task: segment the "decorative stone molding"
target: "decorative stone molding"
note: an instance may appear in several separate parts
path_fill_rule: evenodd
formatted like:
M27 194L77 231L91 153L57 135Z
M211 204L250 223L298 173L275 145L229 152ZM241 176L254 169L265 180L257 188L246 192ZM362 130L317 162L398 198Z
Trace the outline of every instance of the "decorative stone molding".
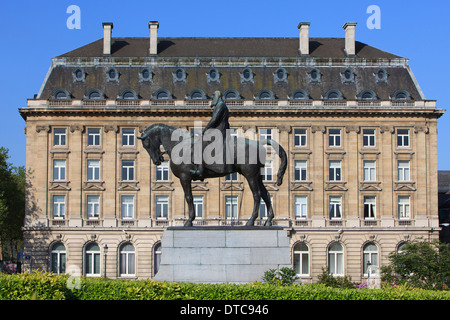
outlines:
M320 126L314 125L312 126L311 127L311 132L314 133L320 131L323 133L327 132L326 131L326 127L324 126Z
M107 133L111 131L112 132L119 133L120 129L119 126L115 125L105 125L104 128L104 132Z
M348 133L353 132L360 133L360 126L354 125L349 125L345 127L345 132Z
M395 128L391 126L380 126L380 133L383 134L385 132L390 132L391 134L395 133Z
M313 188L311 187L312 181L304 181L298 182L291 182L290 189L290 191L313 191Z
M277 125L277 129L281 132L284 132L291 133L292 127L289 125Z
M80 131L80 133L84 133L85 131L85 126L81 125L70 125L71 126L69 128L70 132L74 133L76 131Z
M425 132L423 133L428 134L429 132L429 127L427 126L414 126L414 133Z
M38 132L38 133L42 131L44 131L48 133L50 132L51 128L49 125L36 125L36 132Z

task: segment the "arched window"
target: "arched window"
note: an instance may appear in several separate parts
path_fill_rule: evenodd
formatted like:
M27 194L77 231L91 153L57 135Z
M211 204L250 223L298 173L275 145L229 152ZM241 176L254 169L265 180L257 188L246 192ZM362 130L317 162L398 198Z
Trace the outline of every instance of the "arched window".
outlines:
M52 95L52 99L70 99L70 95L67 90L61 88L56 90L55 90L53 94Z
M60 242L54 244L51 249L51 272L57 274L61 274L65 273L66 267L66 250L65 246L61 243Z
M343 99L343 95L342 94L339 90L335 89L331 89L325 94L324 99L329 100L339 100Z
M297 275L302 276L310 275L309 274L309 250L308 246L304 243L303 242L299 242L294 246L294 250L293 254L294 258L294 271L295 269Z
M105 99L103 92L98 89L91 89L86 93L85 98L86 99Z
M223 94L223 98L226 100L240 99L240 95L237 90L233 89L227 89Z
M112 82L116 81L116 83L119 79L119 75L118 71L114 68L109 68L106 74L107 79L105 79L109 82L113 81Z
M136 92L134 90L130 89L125 89L120 95L120 99L136 99L138 98Z
M363 248L363 273L364 275L368 275L368 271L370 266L371 272L372 275L374 269L378 269L378 248L376 244L372 242L366 244Z
M309 82L320 82L321 80L321 74L319 70L315 68L314 68L308 72L308 76Z
M193 89L189 94L188 98L192 100L205 99L206 99L206 95L203 90L199 89Z
M100 276L100 248L97 243L91 243L86 246L85 251L85 275L88 276Z
M244 68L241 73L241 83L248 82L252 82L253 84L254 78L254 74L250 68Z
M405 90L399 90L395 92L392 98L392 100L410 100L411 98L410 94Z
M257 93L255 98L258 100L273 99L275 99L275 97L272 91L268 89L262 89Z
M328 266L330 274L341 276L345 275L344 274L344 250L341 244L337 242L336 242L332 244L331 244L328 249Z
M120 247L119 252L119 275L123 277L124 276L135 276L135 250L134 246L130 243L125 243Z
M161 259L161 243L157 243L154 247L153 258L154 270L154 274L155 276L158 272L160 267Z
M161 100L168 99L172 99L172 95L171 95L170 91L169 91L165 89L158 89L153 95L154 99Z
M309 99L309 96L305 90L301 89L296 89L292 94L290 98L292 100L298 100Z
M371 89L367 89L365 90L364 90L360 93L358 98L361 100L376 100L377 98L377 97L374 91L370 90Z

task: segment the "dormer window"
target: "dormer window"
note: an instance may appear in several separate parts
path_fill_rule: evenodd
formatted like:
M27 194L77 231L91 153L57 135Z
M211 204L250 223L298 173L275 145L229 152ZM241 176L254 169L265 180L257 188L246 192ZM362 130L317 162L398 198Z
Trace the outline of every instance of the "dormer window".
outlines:
M347 68L341 75L342 84L343 83L353 83L355 79L355 75L353 71L349 68Z
M52 99L70 99L70 95L67 90L60 88L62 89L57 89L52 95Z
M146 82L151 82L153 79L153 74L148 68L143 68L139 74L140 80L140 82L148 81Z
M268 89L262 89L262 90L258 92L255 98L258 100L262 100L275 99L275 97L272 91Z
M379 69L377 73L375 75L376 82L387 82L388 74L384 69Z
M275 83L280 82L287 82L287 77L288 75L285 69L283 68L279 68L275 71L274 75L274 79Z
M377 98L377 97L374 91L367 89L365 90L363 90L359 95L358 99L363 100L376 100Z
M138 99L137 95L135 91L131 89L126 89L121 93L120 98L121 99Z
M188 98L192 100L195 100L206 99L206 94L202 91L204 90L198 89L193 89L189 94Z
M298 100L309 99L309 96L305 90L301 89L296 89L292 94L290 98L292 100Z
M78 68L74 70L73 75L73 81L76 82L84 82L85 80L85 73L82 69Z
M231 100L240 99L240 95L237 90L233 89L227 89L223 94L224 99L227 100Z
M107 71L106 76L107 74L107 81L110 82L118 82L119 78L119 74L115 68L111 68Z
M399 90L395 92L392 98L392 100L411 100L411 97L409 93L405 90Z
M172 96L170 92L168 90L164 89L160 89L156 91L153 96L154 96L154 99L161 100L167 100L172 98Z
M254 74L250 68L246 68L242 70L241 75L241 83L248 82L249 82L253 83L254 79Z
M327 100L341 100L343 99L343 95L342 94L339 90L333 89L331 89L325 94L324 99Z
M173 81L176 82L184 82L186 81L186 77L187 75L184 69L180 68L177 68L173 74Z
M85 99L105 99L104 94L98 89L90 89L87 93L86 92Z
M308 72L308 76L309 82L321 82L321 74L319 70L315 68L314 68Z
M220 74L216 68L211 68L207 73L207 81L210 82L218 82L220 78Z

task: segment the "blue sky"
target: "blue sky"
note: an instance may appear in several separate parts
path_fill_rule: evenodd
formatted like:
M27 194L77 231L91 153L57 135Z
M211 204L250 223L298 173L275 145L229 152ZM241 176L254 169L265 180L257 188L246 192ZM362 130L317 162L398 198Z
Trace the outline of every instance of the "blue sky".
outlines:
M3 1L0 5L0 67L1 73L0 98L0 145L10 149L11 162L15 165L25 165L25 151L26 141L24 133L25 122L18 113L18 108L26 106L26 100L38 92L51 63L51 58L103 37L102 22L114 22L113 37L127 36L148 37L148 20L160 21L159 36L187 37L198 37L298 37L297 24L302 21L311 22L310 37L344 37L343 24L348 21L357 22L356 39L362 42L410 59L409 63L427 99L436 100L439 108L446 109L450 102L450 64L448 60L450 56L450 1L444 0L413 1L351 0L342 1L230 0L219 1L211 0L120 1L48 0L42 1ZM450 115L446 113L438 121L438 170L450 170ZM69 5L77 5L81 11L81 29L67 29L67 20L71 15L66 12ZM381 29L369 29L365 23L371 15L366 12L369 5L378 5L381 15Z

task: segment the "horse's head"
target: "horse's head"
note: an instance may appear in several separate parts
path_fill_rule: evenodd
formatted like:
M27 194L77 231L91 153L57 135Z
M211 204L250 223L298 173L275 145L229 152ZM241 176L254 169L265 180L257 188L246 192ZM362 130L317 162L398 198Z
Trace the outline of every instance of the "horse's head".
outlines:
M137 138L142 141L143 145L143 146L149 154L152 160L152 161L155 165L159 165L164 161L163 154L160 149L161 141L160 143L159 137L150 130L148 131L146 130L142 136L138 137Z

